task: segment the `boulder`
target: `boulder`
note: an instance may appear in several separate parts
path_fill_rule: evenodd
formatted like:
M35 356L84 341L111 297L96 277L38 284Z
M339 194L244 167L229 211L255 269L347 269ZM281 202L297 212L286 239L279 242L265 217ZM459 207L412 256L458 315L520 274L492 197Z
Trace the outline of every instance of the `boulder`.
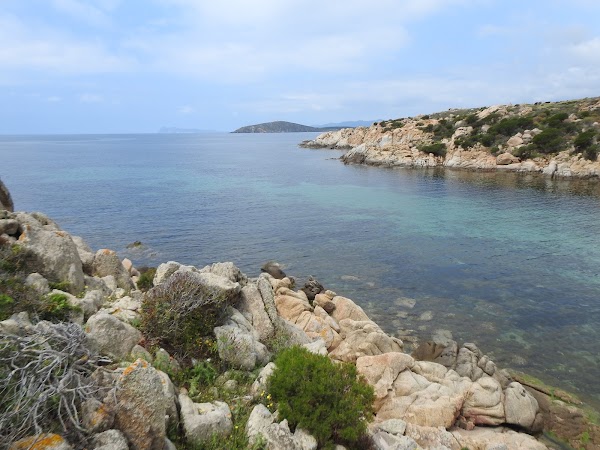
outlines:
M283 271L278 263L273 261L270 261L266 263L261 267L261 272L267 273L276 279L282 279L286 277L286 275L284 271Z
M317 450L317 440L298 426L294 434L290 430L286 419L278 424L275 419L268 409L263 404L259 404L254 407L246 424L246 432L251 446L256 445L260 442L264 443L267 450Z
M473 430L469 431L457 428L452 429L451 433L455 440L460 446L456 448L467 448L475 450L498 450L502 449L513 450L547 450L546 446L528 434L516 432L507 428L499 427L492 428L484 427L477 427Z
M48 280L38 273L32 273L28 275L25 281L25 285L32 287L39 295L47 295L50 291Z
M157 268L155 274L153 281L153 285L156 286L164 282L174 273L182 267L186 267L177 262L169 261L170 262L160 264Z
M15 213L16 218L20 224L21 233L18 241L27 259L28 266L32 271L36 271L52 282L65 282L69 284L69 292L78 293L84 289L84 276L81 261L75 244L69 234L63 231L52 221L41 213Z
M240 300L238 305L238 309L249 321L257 332L260 340L263 342L273 336L275 329L273 324L266 310L263 300L256 284L250 283L243 287L241 291Z
M14 211L14 204L12 198L8 189L0 178L0 208L11 212Z
M135 345L142 339L142 335L139 330L111 315L103 311L100 311L90 317L86 323L84 328L87 334L88 345L96 351L101 354L107 355L121 360L126 359Z
M115 427L122 431L128 440L132 450L163 450L164 442L166 435L165 419L166 409L166 404L163 392L162 380L157 371L144 360L139 359L124 370L118 382L115 394L117 403L115 418Z
M268 380L273 373L276 367L275 363L269 362L266 366L262 368L257 377L251 387L251 393L255 396L259 396L266 391L267 387Z
M357 321L350 319L342 319L339 323L341 330L340 334L343 340L330 354L331 358L347 362L354 362L358 358L362 356L371 356L391 352L402 352L403 343L399 339L388 336L373 322L369 320L361 321Z
M484 375L484 371L478 366L479 357L483 356L481 352L474 344L467 343L462 347L460 348L457 355L456 368L456 372L460 375L475 381Z
M462 448L461 446L457 446L457 442L452 434L442 427L428 427L407 423L405 435L415 440L421 448L433 450L458 450ZM476 450L475 448L471 448L471 450Z
M371 437L374 450L416 450L419 446L413 439L407 436L390 434L384 431L378 431Z
M214 332L217 339L217 347L220 358L233 366L233 367L245 370L253 370L257 364L264 365L270 360L270 354L265 346L261 343L257 332L243 315L232 307L232 314L225 325L215 328Z
M229 279L233 283L238 283L242 286L246 286L248 279L246 275L242 273L240 269L231 262L225 262L221 263L215 263L211 265L208 265L201 269L200 270L201 273L206 272Z
M92 437L93 450L129 450L129 446L127 440L123 434L119 430L111 429L103 432L99 433Z
M414 366L415 360L409 355L398 352L391 352L373 356L363 356L356 359L356 367L359 374L363 376L366 380L374 389L376 398L375 403L375 409L378 410L378 407L393 389L393 383L401 372Z
M94 276L100 277L113 276L115 279L118 287L128 291L133 288L133 283L130 275L123 265L117 254L113 250L105 249L101 249L96 252L92 265L92 271Z
M515 135L508 139L507 144L510 147L515 147L519 146L523 144L523 139L521 134L519 133L516 135Z
M166 373L159 370L156 370L160 378L161 382L166 410L165 421L165 427L170 428L177 429L179 423L178 400L176 393L175 387L170 378Z
M290 322L295 323L300 315L305 311L311 311L312 309L309 303L296 297L285 295L277 295L275 298L275 304L279 315Z
M11 444L10 449L11 450L72 450L72 448L66 440L61 435L47 433L27 437Z
M189 443L199 445L209 440L214 436L227 436L231 433L233 426L230 409L226 403L218 401L211 403L194 403L184 392L179 395L179 402L181 406L181 417L183 428L186 438Z
M399 435L404 435L407 425L405 421L398 419L391 419L373 425L376 430L384 431L389 434L396 435L401 436Z
M0 333L3 334L24 335L32 330L33 326L30 321L29 316L27 312L19 312L21 313L14 314L9 318L0 322Z
M519 158L511 154L511 153L506 152L501 154L496 157L496 163L499 165L507 165L517 163L519 162Z
M471 381L440 365L432 362L416 362L411 369L402 371L396 378L388 395L383 401L377 414L377 420L400 419L420 426L449 428L454 423L460 412L470 387Z
M85 274L91 276L93 272L93 268L94 254L92 250L82 238L78 236L72 236L72 239L75 244L80 258L82 262L82 267Z
M536 416L539 411L538 401L518 382L513 382L508 385L504 392L504 406L506 417L506 423L519 426L525 429L531 430L536 420Z
M350 299L341 296L337 296L332 299L335 307L331 315L338 323L344 319L351 319L355 321L366 321L370 320L366 313L365 313L363 309Z
M90 398L82 403L81 411L83 424L88 431L95 433L99 433L108 430L113 427L115 410L114 409L102 402L94 398Z
M301 290L305 293L307 297L310 301L314 300L315 296L323 291L324 291L324 287L315 279L311 276L306 282L304 286Z
M18 234L19 228L19 223L17 220L8 218L6 219L0 218L0 235L5 234L10 236L14 236Z
M125 296L116 301L111 304L105 305L105 311L125 322L131 323L140 319L140 315L139 311L141 308L141 298L137 297Z
M504 404L503 403L504 397L502 387L498 381L488 376L483 376L471 385L462 408L462 416L469 420L476 425L496 426L505 422Z

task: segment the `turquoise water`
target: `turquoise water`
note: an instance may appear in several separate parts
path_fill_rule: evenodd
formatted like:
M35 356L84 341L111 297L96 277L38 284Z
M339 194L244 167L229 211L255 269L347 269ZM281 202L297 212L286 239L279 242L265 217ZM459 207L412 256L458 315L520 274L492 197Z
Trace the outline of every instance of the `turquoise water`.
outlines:
M301 279L312 274L328 287L359 302L390 334L412 334L428 339L437 328L449 329L459 341L474 341L499 364L529 372L551 383L579 392L600 403L600 351L600 246L597 239L600 220L600 184L596 182L556 181L534 176L437 170L389 169L344 165L336 159L339 151L299 149L297 143L316 135L309 133L274 135L214 134L188 135L0 136L0 175L11 190L17 209L44 211L70 233L81 235L94 248L111 247L141 266L172 260L201 266L210 262L232 260L250 276L256 276L262 263L273 258L285 265L287 272ZM126 245L139 239L147 246L141 251L126 250ZM415 300L414 308L406 307L406 298Z

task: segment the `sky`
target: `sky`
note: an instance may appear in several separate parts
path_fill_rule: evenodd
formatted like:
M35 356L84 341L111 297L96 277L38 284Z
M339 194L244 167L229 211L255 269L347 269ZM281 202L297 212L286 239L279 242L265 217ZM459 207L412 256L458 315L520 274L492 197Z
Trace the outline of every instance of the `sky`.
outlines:
M600 0L589 0L194 0L0 0L0 134L156 132L162 126L230 131L245 125L280 120L312 125L355 120L375 120L414 116L453 108L561 100L600 96Z

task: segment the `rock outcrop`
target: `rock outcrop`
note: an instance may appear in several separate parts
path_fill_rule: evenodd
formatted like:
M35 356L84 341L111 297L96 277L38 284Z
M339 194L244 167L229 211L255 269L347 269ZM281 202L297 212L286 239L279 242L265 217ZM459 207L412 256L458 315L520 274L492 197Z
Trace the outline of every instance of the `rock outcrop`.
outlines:
M598 99L583 99L572 105L559 103L547 105L509 105L450 112L385 121L367 127L349 128L326 132L309 141L301 142L301 147L314 148L348 149L341 159L345 164L363 164L390 167L443 167L474 170L489 170L536 173L554 177L600 178L600 163L597 159L598 147L597 138L592 137L587 141L576 141L577 136L585 132L597 135L594 118L600 115L594 103ZM548 129L560 134L562 141L556 148L549 148L546 140L537 138ZM557 120L553 123L549 118L554 112L567 108L572 108L575 119ZM560 132L563 122L572 127ZM544 130L536 127L533 123L538 123Z
M4 209L10 212L14 211L14 204L12 198L8 189L0 178L0 210Z

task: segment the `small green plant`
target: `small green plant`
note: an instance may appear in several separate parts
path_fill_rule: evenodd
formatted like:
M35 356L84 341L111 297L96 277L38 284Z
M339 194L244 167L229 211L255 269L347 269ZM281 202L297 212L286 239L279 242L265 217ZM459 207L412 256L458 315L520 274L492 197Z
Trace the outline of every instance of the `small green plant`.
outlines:
M0 320L4 320L10 317L12 312L12 308L15 302L13 298L5 294L0 294Z
M335 441L354 448L366 432L367 423L373 416L372 406L374 399L373 388L357 376L356 366L349 364L334 364L328 357L314 354L301 347L292 347L281 352L275 361L276 368L268 383L268 391L277 405L282 418L286 418L292 427L302 427L314 436L322 448L331 448Z
M587 444L592 440L588 431L584 431L581 435L580 441L581 439L582 444L586 445Z
M583 151L593 145L595 134L596 134L594 130L588 130L582 132L574 139L573 143L575 148L580 151Z
M68 292L71 287L71 283L65 281L62 281L58 282L49 282L49 285L50 289L54 289L66 292Z
M583 153L584 158L585 158L591 161L596 161L597 159L598 153L600 153L600 145L592 145L584 150Z
M564 121L568 118L568 114L565 112L562 112L554 114L547 119L546 118L546 123L549 127L556 128L560 127Z
M153 280L156 272L156 268L150 267L144 267L139 269L140 275L137 284L138 289L145 292L153 287Z
M80 312L81 308L69 304L67 296L64 294L50 294L42 300L41 310L39 312L40 319L52 321L67 321L72 312Z

